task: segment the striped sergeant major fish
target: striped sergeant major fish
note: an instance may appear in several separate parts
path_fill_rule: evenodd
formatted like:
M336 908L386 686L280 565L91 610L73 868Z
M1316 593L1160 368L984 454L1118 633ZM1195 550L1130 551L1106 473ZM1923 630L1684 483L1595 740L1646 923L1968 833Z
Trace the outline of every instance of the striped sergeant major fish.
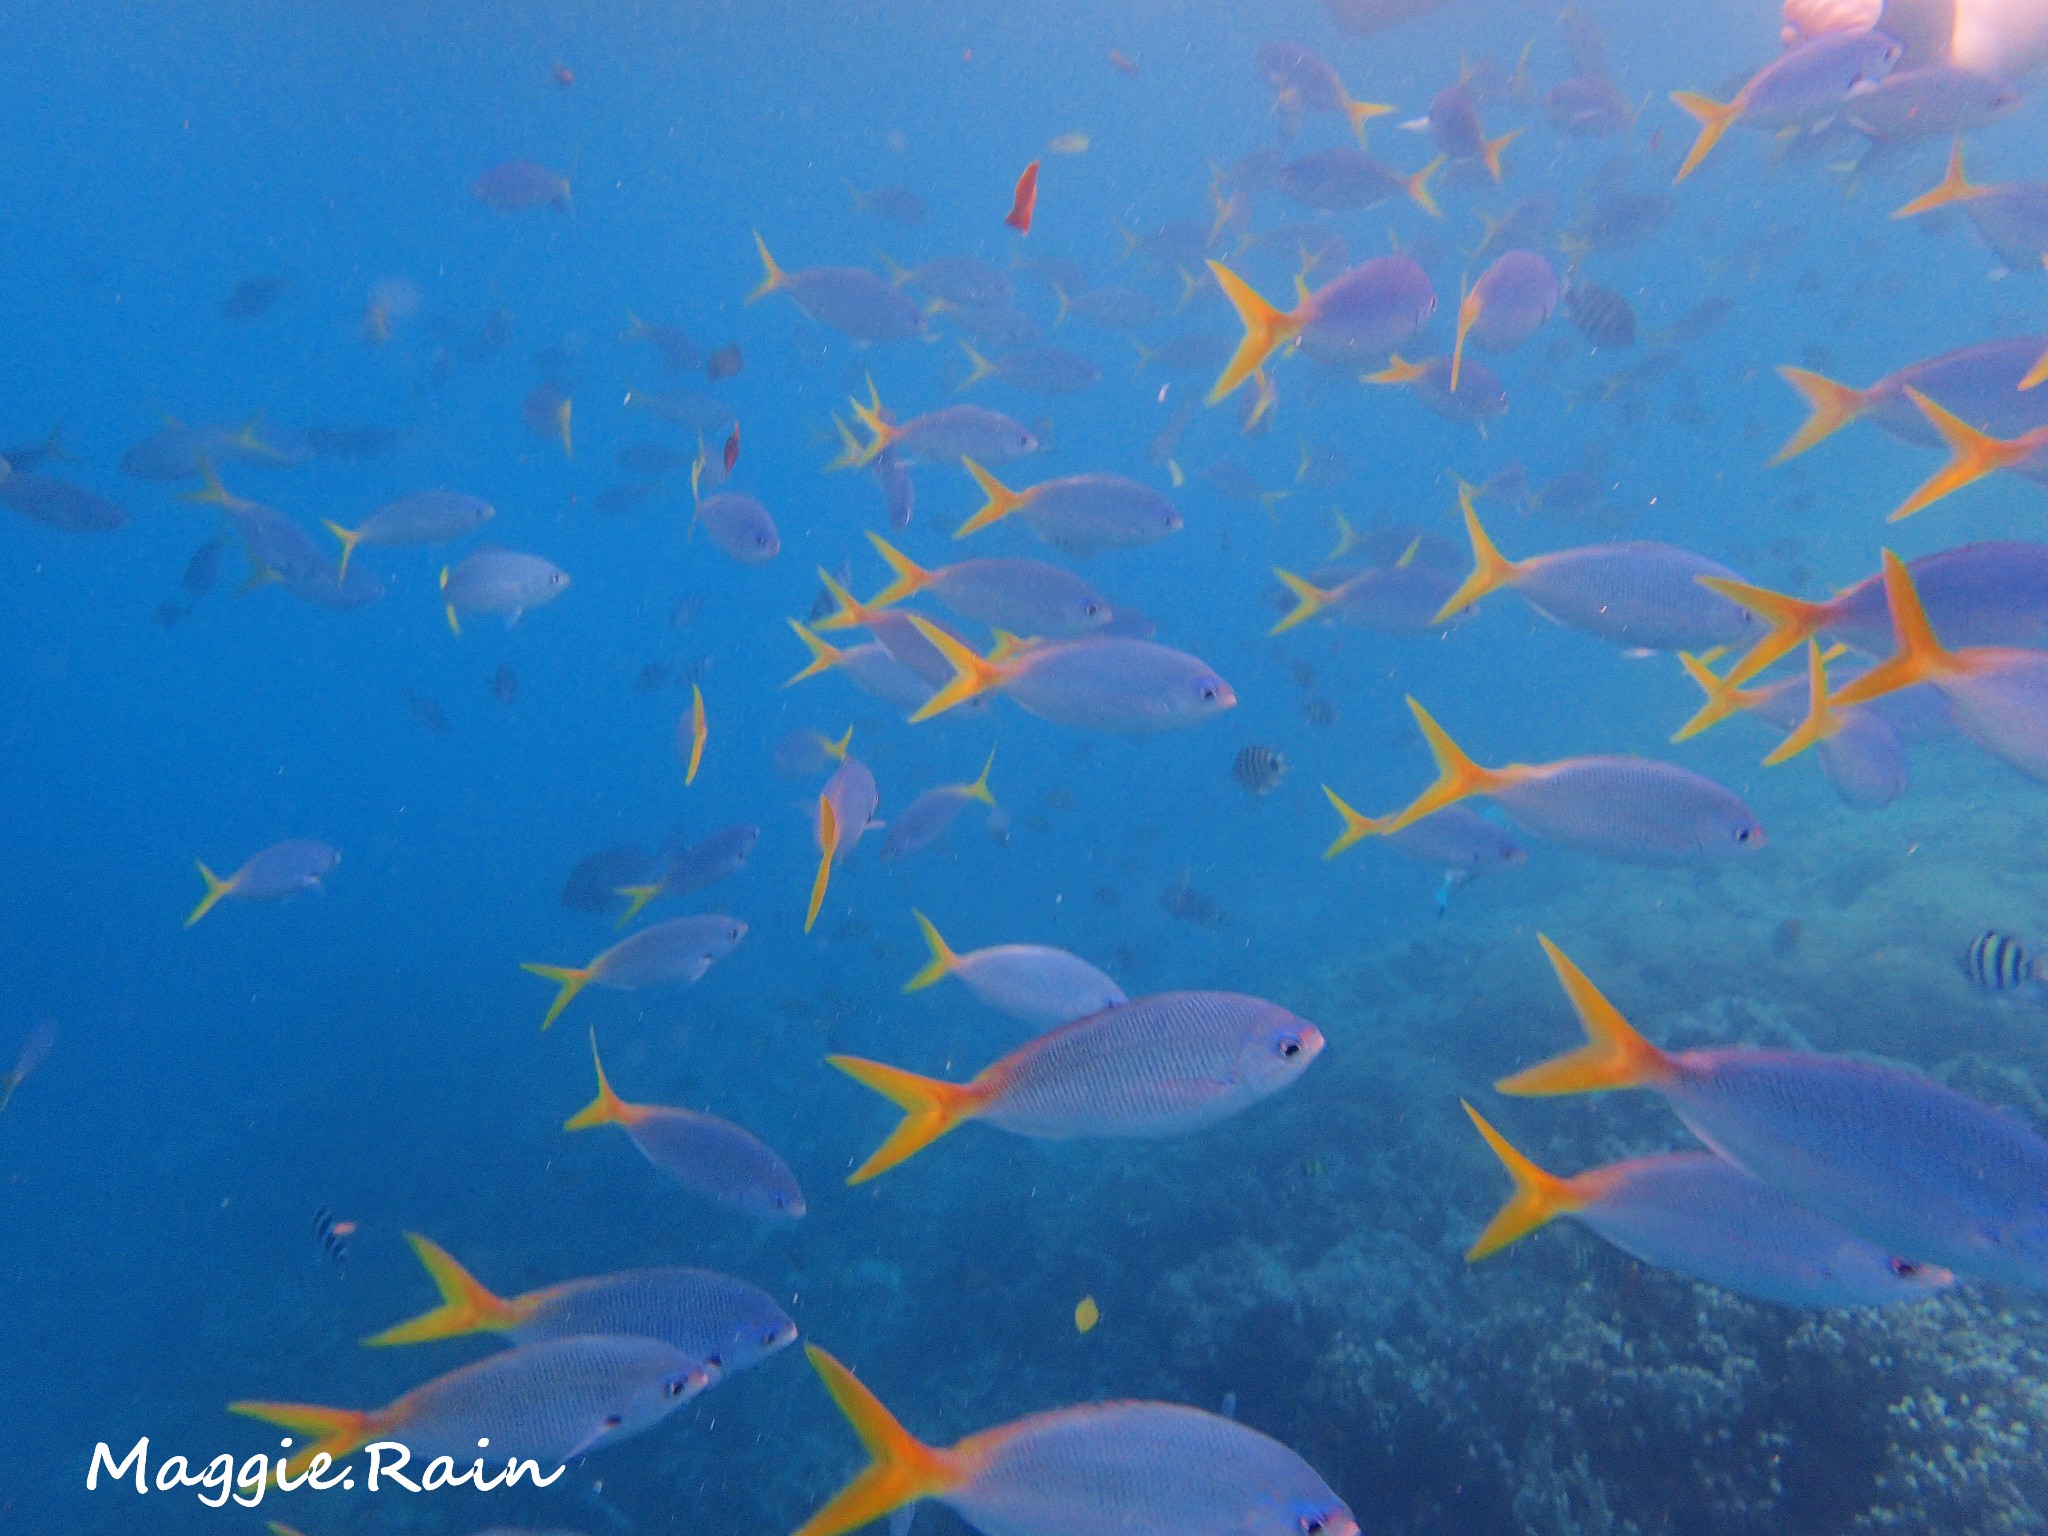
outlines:
M1988 929L1973 939L1961 961L1962 972L1971 989L1994 999L2048 1000L2048 981L2044 981L2042 964L2015 937Z

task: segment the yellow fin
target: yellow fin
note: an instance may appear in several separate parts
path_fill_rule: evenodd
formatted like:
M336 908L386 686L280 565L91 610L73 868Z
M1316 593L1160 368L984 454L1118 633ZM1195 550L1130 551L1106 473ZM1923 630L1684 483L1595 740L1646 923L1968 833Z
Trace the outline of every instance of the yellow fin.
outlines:
M1959 136L1953 143L1943 179L1937 186L1894 211L1891 217L1898 219L1912 217L1959 200L1964 200L1980 195L1986 189L1969 181L1964 168L1962 141Z
M1831 701L1836 708L1850 707L1920 683L1956 674L1965 668L1955 655L1942 647L1931 626L1909 570L1891 550L1883 551L1883 577L1895 640L1895 653L1846 684Z
M1251 286L1223 265L1212 260L1206 264L1237 311L1245 333L1235 353L1207 395L1207 403L1213 406L1226 397L1263 366L1266 360L1279 346L1299 333L1306 321L1306 304L1292 312L1284 312L1267 303Z
M1724 104L1691 92L1678 91L1671 93L1670 99L1700 122L1701 130L1674 178L1674 184L1687 178L1744 110L1740 100Z
M635 1121L634 1107L619 1099L613 1090L604 1071L593 1028L589 1035L597 1083L597 1092L592 1102L564 1123L564 1131L574 1131L609 1124L627 1125Z
M1585 1199L1570 1182L1546 1172L1509 1143L1469 1102L1461 1101L1463 1108L1510 1175L1514 1185L1513 1193L1464 1256L1473 1263L1496 1252L1559 1216L1584 1207Z
M913 909L913 916L919 925L930 952L930 961L903 985L902 991L908 993L921 990L934 984L951 973L957 964L958 958L926 916L920 911Z
M1433 617L1432 624L1441 624L1454 614L1480 600L1489 593L1514 582L1528 567L1527 562L1513 562L1502 557L1481 524L1475 509L1472 488L1461 480L1458 484L1458 497L1473 556L1474 569Z
M846 1368L819 1347L806 1343L806 1353L834 1401L848 1419L871 1459L869 1466L799 1528L792 1536L844 1536L920 1499L940 1496L964 1482L974 1461L960 1452L936 1449L918 1442Z
M224 881L217 877L203 861L194 861L206 885L205 894L184 922L184 928L189 929L196 925L218 902L234 890L234 876Z
M1322 785L1323 791L1343 821L1343 830L1325 851L1324 859L1331 859L1365 837L1378 834L1385 830L1387 821L1361 815L1340 798L1328 785Z
M1800 429L1769 461L1769 466L1777 466L1803 453L1864 413L1871 403L1872 393L1840 384L1814 371L1782 365L1778 370L1779 375L1805 398L1810 414Z
M960 539L1011 515L1029 502L1033 495L1032 489L1018 492L1008 489L982 466L972 459L963 458L961 464L976 482L986 499L983 506L956 530L953 537Z
M917 565L874 531L868 529L865 535L890 568L894 578L890 584L868 601L869 610L884 608L913 595L931 583L934 574Z
M924 618L913 614L910 618L913 625L954 667L955 678L934 693L909 719L911 723L920 723L999 686L1010 675L1016 663L981 658L953 636Z
M1888 521L1897 522L1987 475L2028 460L2048 446L2048 425L2038 426L2012 439L1998 439L1976 429L1910 386L1904 391L1938 432L1952 455L1949 462L1889 516Z
M443 1339L479 1332L501 1331L513 1321L517 1309L482 1286L447 1252L420 1234L406 1233L407 1240L441 1293L441 1305L419 1316L363 1340L367 1347L384 1347Z
M876 1151L846 1180L849 1185L859 1185L894 1167L979 1112L985 1101L985 1092L974 1084L956 1084L928 1078L877 1062L846 1055L828 1055L827 1062L907 1111L902 1121Z
M1669 1057L1638 1034L1574 963L1546 937L1538 934L1540 942L1587 1035L1589 1044L1497 1081L1499 1092L1518 1095L1550 1096L1654 1085L1669 1079L1675 1071Z
M754 231L753 235L764 271L763 281L746 297L744 304L749 305L785 286L787 281L786 274L779 268L758 231Z
M558 992L544 1019L541 1029L546 1031L571 1001L597 975L594 967L563 967L523 961L521 968L558 984Z

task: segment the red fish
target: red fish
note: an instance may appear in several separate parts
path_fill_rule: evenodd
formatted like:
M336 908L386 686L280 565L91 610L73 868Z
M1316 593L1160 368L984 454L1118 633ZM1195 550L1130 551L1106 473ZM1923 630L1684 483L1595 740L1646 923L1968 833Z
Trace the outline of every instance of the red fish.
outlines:
M1138 63L1120 50L1112 49L1109 55L1109 64L1125 76L1135 76L1140 72Z
M573 87L575 83L575 77L569 67L563 64L559 64L552 70L552 79L558 87L565 90Z
M729 477L736 463L740 448L740 437L739 426L735 424L723 448L723 466L725 473Z
M1012 209L1003 221L1022 235L1028 235L1035 207L1039 162L1034 160L1025 169L1019 178L1015 189Z

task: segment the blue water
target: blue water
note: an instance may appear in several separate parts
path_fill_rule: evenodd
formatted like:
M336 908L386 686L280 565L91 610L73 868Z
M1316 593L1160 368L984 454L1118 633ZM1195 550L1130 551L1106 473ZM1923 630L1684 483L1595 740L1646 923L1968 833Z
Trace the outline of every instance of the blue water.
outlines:
M928 1439L1102 1396L1222 1402L1312 1460L1373 1530L1844 1530L1877 1505L1890 1404L1941 1379L1944 1327L2004 1338L2001 1413L2032 1388L2048 1327L1973 1299L1910 1323L1842 1323L1871 1352L1911 1357L1897 1376L1828 1375L1797 1314L1711 1303L1777 1389L1722 1409L1736 1481L1817 1465L1788 1504L1731 1506L1620 1433L1555 1448L1513 1381L1550 1315L1609 1316L1647 1360L1726 1354L1695 1337L1694 1289L1558 1232L1468 1278L1457 1254L1503 1190L1454 1101L1571 1036L1532 939L1555 933L1640 1017L1666 1025L1732 999L1743 1022L1936 1067L1971 1052L2025 1109L2039 1032L1965 997L1946 959L1984 925L2048 925L2029 873L2040 793L1953 744L1916 758L1913 794L1879 817L1852 819L1807 764L1766 772L1753 726L1665 746L1694 702L1676 671L1547 624L1507 593L1447 638L1308 628L1268 641L1267 566L1314 567L1332 537L1328 512L1458 534L1450 482L1524 464L1533 484L1596 461L1631 534L1697 548L1767 585L1820 591L1867 575L1882 539L1908 554L2039 527L2035 491L2004 482L1891 531L1879 521L1932 459L1859 426L1787 470L1762 468L1799 413L1769 369L1796 360L1858 384L1928 353L2043 322L2038 280L2000 281L1962 224L1930 233L1883 216L1938 175L1939 147L1857 185L1737 129L1642 243L1586 260L1656 331L1717 293L1735 308L1638 397L1571 400L1606 372L1561 321L1500 365L1512 407L1483 434L1298 359L1278 363L1279 425L1247 441L1231 408L1199 414L1181 444L1183 533L1085 571L1231 680L1239 707L1189 733L1137 741L1065 732L1003 704L913 728L835 676L785 690L819 564L881 583L860 531L886 522L866 476L824 476L832 414L867 373L900 415L948 403L962 364L951 342L856 349L773 297L748 309L757 228L785 266L1057 253L1169 305L1146 339L1237 327L1213 292L1178 314L1173 272L1122 256L1121 230L1210 217L1209 170L1274 141L1256 45L1291 36L1329 56L1353 92L1418 114L1467 57L1563 76L1552 6L1464 1L1372 38L1345 37L1317 4L402 5L83 4L14 8L0 62L10 214L0 226L0 437L30 443L61 424L74 479L125 504L130 526L103 536L0 522L0 802L7 807L0 1056L40 1017L58 1021L57 1051L0 1120L0 1531L253 1530L259 1515L82 1486L96 1442L204 1457L274 1444L222 1405L251 1395L370 1407L483 1351L478 1341L372 1353L355 1342L431 1301L401 1233L428 1232L502 1293L640 1264L701 1263L760 1283ZM900 995L922 957L913 905L961 949L1014 940L1071 947L1138 994L1206 986L1266 995L1322 1025L1329 1053L1287 1097L1188 1142L1032 1144L971 1127L859 1191L840 1182L892 1123L886 1106L820 1063L838 1048L963 1078L1022 1038L954 985ZM259 410L278 429L372 423L404 434L386 453L222 476L316 532L420 486L453 485L496 503L490 538L556 560L574 585L512 629L481 615L450 636L434 590L444 551L361 549L389 594L343 613L240 583L241 556L175 625L152 617L218 518L114 467L160 421L237 422ZM1403 694L1414 693L1483 762L1629 751L1678 759L1741 792L1772 832L1769 854L1700 874L1602 864L1551 848L1434 908L1437 873L1370 845L1326 866L1326 781L1364 810L1401 804L1430 774ZM792 1350L534 1495L296 1499L262 1510L306 1531L787 1530L854 1470L855 1443ZM1692 129L1663 93L1736 83L1775 47L1776 7L1732 0L1693 17L1589 0L1643 119L1625 140L1561 140L1527 104L1489 107L1489 132L1522 125L1506 188L1447 187L1441 225L1407 204L1333 217L1357 257L1425 239L1443 346L1478 211L1549 189L1569 227L1588 181L1619 155L1638 190L1661 190ZM687 908L743 917L749 937L693 989L587 993L543 1036L547 992L518 962L581 963L613 935L556 897L584 854L739 820L765 829L747 870ZM993 741L1007 842L972 807L937 848L883 869L869 843L838 874L810 937L808 786L774 779L768 753L789 729L851 724L889 815L930 784L971 778ZM781 1150L811 1199L801 1225L765 1231L674 1189L615 1132L561 1133L590 1095L589 1028L625 1098L714 1109ZM774 512L782 555L745 570L692 537L682 476L643 509L594 512L623 443L694 444L620 400L677 384L712 388L744 424L736 483ZM1102 468L1166 485L1144 448L1196 381L1143 373L1126 339L1073 321L1052 335L1102 368L1088 395L1048 402L983 385L980 401L1050 427L1051 451L1003 472L1011 484ZM280 837L341 849L327 892L273 907L227 903L187 933L197 857L224 872ZM1653 1105L1523 1117L1566 1168L1678 1142ZM964 473L923 465L909 554L1048 553L1018 530L947 539L978 501ZM516 156L571 174L574 212L491 213L468 192L478 171ZM732 380L663 379L651 347L618 341L630 312L745 351ZM574 459L521 422L534 352L573 350ZM1587 1416L1656 1423L1670 1392L1596 1362L1574 1380ZM2001 176L2041 175L2033 103L1972 143ZM844 182L913 187L932 215L911 231L852 213ZM1488 517L1509 556L1606 536L1503 510ZM373 284L411 282L421 309L378 348L359 329ZM508 346L438 377L435 354L504 308ZM1044 154L1037 225L1022 244L1000 223L1018 169ZM699 678L712 738L688 790L672 743ZM1285 497L1270 509L1227 501L1200 472L1229 458ZM236 281L282 270L291 284L264 317L220 317ZM1276 746L1290 771L1261 799L1229 773L1244 744ZM1291 484L1302 441L1337 446L1351 468L1329 491ZM361 1225L341 1266L311 1236L320 1208ZM1409 170L1426 148L1382 119L1373 146ZM1995 1489L1956 1516L2036 1524ZM1292 260L1266 251L1244 269L1280 299ZM1583 1451L1593 1471L1547 1505L1554 1464ZM1635 1525L1603 1525L1582 1491L1596 1482ZM1048 326L1052 297L1020 276L1018 301ZM1091 1292L1105 1321L1083 1338L1069 1318ZM408 690L442 707L445 734L414 717ZM1472 1435L1490 1423L1511 1454L1490 1464ZM1254 229L1301 214L1265 192ZM1926 841L1911 900L1894 871ZM1326 116L1295 147L1342 142Z

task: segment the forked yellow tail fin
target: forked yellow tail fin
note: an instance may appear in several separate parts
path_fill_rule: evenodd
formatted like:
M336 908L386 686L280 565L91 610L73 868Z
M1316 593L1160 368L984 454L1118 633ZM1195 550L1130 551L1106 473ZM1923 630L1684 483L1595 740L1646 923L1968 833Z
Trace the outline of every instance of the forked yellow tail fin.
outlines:
M1322 589L1282 568L1273 567L1273 575L1288 588L1296 600L1296 606L1268 630L1268 635L1276 635L1297 626L1325 609L1332 599L1333 592Z
M1404 186L1411 200L1433 218L1442 218L1441 210L1432 193L1429 184L1434 175L1445 165L1447 156L1439 154L1420 170L1404 179Z
M1433 617L1432 624L1445 622L1450 616L1475 603L1491 592L1513 583L1526 567L1523 563L1506 560L1493 544L1477 516L1471 487L1460 480L1458 487L1460 507L1473 554L1474 569Z
M800 621L789 619L788 624L805 644L811 654L811 661L801 670L786 681L784 687L791 686L843 663L847 654L821 638Z
M909 718L911 723L920 723L999 686L1012 673L1015 663L982 658L949 633L920 616L910 615L912 625L954 666L954 679L939 689Z
M928 1078L880 1063L848 1055L830 1055L827 1062L888 1099L906 1112L903 1120L868 1159L846 1180L850 1186L863 1183L899 1164L980 1111L987 1095L974 1084L955 1084Z
M870 1465L798 1529L793 1536L844 1536L918 1500L943 1494L963 1483L968 1471L960 1454L927 1446L910 1435L885 1408L845 1367L817 1346L806 1343L806 1353L837 1406L848 1419L871 1459Z
M1210 406L1219 403L1262 367L1275 350L1298 333L1307 320L1302 311L1284 312L1267 303L1251 286L1219 262L1206 263L1217 282L1236 309L1245 333L1238 348L1205 398Z
M285 1475L295 1479L323 1452L338 1462L370 1442L382 1427L373 1413L306 1404L265 1401L239 1401L227 1405L230 1412L314 1437L311 1443L295 1451L286 1463Z
M384 1347L443 1339L479 1332L500 1331L514 1321L517 1309L482 1286L464 1267L442 1248L420 1234L406 1233L407 1240L439 1290L443 1303L426 1313L363 1340L367 1347Z
M234 879L220 880L203 861L194 861L206 885L205 894L184 922L184 927L189 929L196 925L216 904L234 889Z
M1895 653L1846 684L1831 700L1835 708L1844 708L1965 670L1961 660L1942 647L1931 626L1910 572L1892 551L1883 551L1883 577L1895 638Z
M1458 314L1450 379L1450 389L1455 394L1461 375L1462 353L1469 332L1479 315L1483 301L1471 288L1467 277L1461 275L1461 297Z
M909 597L931 583L932 573L917 565L878 534L868 529L867 536L873 546L889 566L894 578L891 583L869 600L868 607L872 609L883 608Z
M1951 455L1949 462L1889 516L1888 521L1897 522L1983 477L2025 461L2048 448L2048 425L2038 426L2012 439L1997 439L1973 427L1910 386L1904 391L1941 436Z
M1701 659L1686 652L1679 652L1679 659L1686 672L1706 695L1706 700L1697 712L1669 739L1674 743L1689 739L1734 714L1753 707L1763 697L1760 691L1742 689L1715 675Z
M1696 93L1679 91L1671 93L1672 101L1700 122L1700 131L1674 178L1674 184L1687 178L1717 143L1727 129L1741 115L1742 107L1738 102L1720 103Z
M1798 432L1782 446L1769 462L1769 466L1777 466L1803 453L1864 413L1872 403L1872 393L1840 384L1816 372L1784 365L1776 371L1805 398L1810 414Z
M1965 172L1961 137L1953 141L1943 179L1937 186L1894 211L1893 219L1909 218L1953 202L1969 199L1980 194L1986 189L1970 182Z
M1347 97L1343 100L1343 109L1360 147L1365 148L1367 139L1365 124L1373 118L1392 113L1396 108L1386 104L1353 100Z
M753 235L762 264L764 273L762 281L747 297L744 302L749 305L786 285L787 278L770 253L758 231L754 231Z
M578 993L593 979L596 973L594 967L564 967L524 961L521 968L558 984L558 992L543 1021L541 1030L547 1030Z
M959 344L971 364L971 371L956 388L956 392L964 392L980 381L994 375L996 371L993 365L967 341L960 339Z
M661 884L641 884L615 887L613 894L627 898L629 904L614 923L615 930L624 928L654 899L660 895L665 887Z
M1550 1096L1654 1085L1669 1079L1675 1070L1666 1054L1640 1036L1569 958L1545 936L1538 934L1540 942L1587 1035L1588 1044L1496 1082L1497 1091L1514 1095Z
M564 1131L573 1131L605 1125L630 1125L640 1118L636 1106L629 1105L615 1094L604 1071L593 1028L589 1035L597 1084L597 1092L592 1102L564 1123Z
M1583 1207L1588 1202L1570 1180L1561 1179L1545 1171L1508 1142L1469 1102L1461 1101L1464 1110L1511 1176L1515 1190L1464 1256L1472 1263L1490 1256L1557 1217Z
M1494 139L1485 142L1482 149L1482 157L1496 186L1504 180L1504 174L1501 156L1506 147L1523 131L1516 129Z
M1764 766L1774 766L1787 761L1838 732L1842 725L1841 717L1832 707L1828 695L1825 662L1817 642L1809 639L1809 710L1804 720L1786 739L1763 760Z
M1387 825L1386 819L1368 817L1357 812L1327 786L1323 785L1323 791L1343 821L1343 830L1324 852L1324 859L1331 859L1365 837L1380 834Z
M922 912L913 908L913 916L919 925L930 952L929 962L904 984L902 990L906 993L921 990L938 982L950 974L957 964L958 956L952 951L936 928Z
M1388 818L1381 818L1373 830L1382 835L1395 833L1454 803L1473 796L1487 794L1518 781L1524 769L1489 770L1475 763L1457 746L1414 698L1406 700L1425 736L1438 769L1438 779L1408 806Z
M962 787L963 794L968 798L978 800L992 807L996 805L995 798L989 788L989 778L996 755L996 748L992 747L984 766L976 780Z
M861 450L855 462L856 467L863 467L871 462L900 435L899 429L887 419L871 376L868 380L870 400L865 405L856 400L849 400L850 408L871 434L870 440Z
M1769 632L1750 647L1720 681L1725 687L1735 687L1754 677L1835 620L1838 610L1836 603L1815 603L1728 578L1701 575L1697 580L1703 586L1749 610L1771 626Z
M323 526L342 543L342 550L337 572L337 586L344 585L346 572L354 550L362 535L357 531L348 529L330 520L323 519Z
M982 466L972 459L962 458L962 465L974 479L985 497L984 505L956 530L953 537L960 539L1009 516L1028 503L1032 495L1031 491L1015 492L1006 487Z
M871 615L871 606L861 604L825 568L817 567L816 573L829 594L837 605L835 611L817 621L815 626L818 631L837 631L865 625Z

